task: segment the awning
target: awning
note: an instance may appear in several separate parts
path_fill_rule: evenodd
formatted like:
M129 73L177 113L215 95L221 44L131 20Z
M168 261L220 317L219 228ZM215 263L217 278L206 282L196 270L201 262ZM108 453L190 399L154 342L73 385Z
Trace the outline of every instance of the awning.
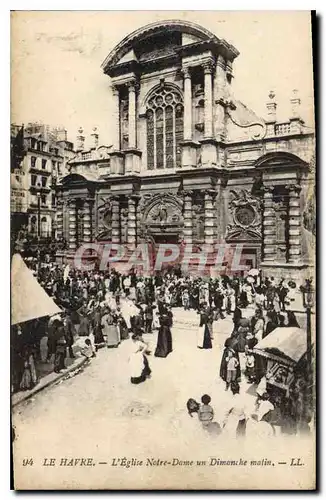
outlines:
M299 361L306 352L307 342L307 336L306 331L296 327L279 327L274 330L258 343L253 350L257 354L269 353L274 354L277 356L285 357L295 363Z
M48 295L38 282L31 271L24 262L20 254L15 254L12 259L11 276L11 324L13 325L46 316L50 316L61 312L60 308L56 305L52 298Z

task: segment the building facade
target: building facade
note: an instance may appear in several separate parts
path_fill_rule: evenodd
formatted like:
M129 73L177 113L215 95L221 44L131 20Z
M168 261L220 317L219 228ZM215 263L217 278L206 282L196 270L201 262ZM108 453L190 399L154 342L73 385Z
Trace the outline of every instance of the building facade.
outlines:
M200 26L185 21L166 21L148 25L132 33L119 43L105 59L102 68L110 80L114 106L113 114L114 134L111 148L96 145L87 152L80 151L70 163L70 172L57 186L57 229L68 244L63 258L70 261L81 242L106 241L134 245L144 241L156 244L164 242L188 244L200 249L203 244L223 243L243 245L246 265L261 268L276 275L292 276L311 265L314 214L311 205L314 195L314 131L306 126L300 116L300 98L295 91L291 99L292 114L286 122L278 123L276 96L271 91L268 98L266 119L262 119L232 95L233 63L239 52L231 45Z
M73 149L73 143L67 141L67 132L63 129L50 130L49 126L36 123L30 123L24 127L12 126L12 142L17 149L17 142L21 142L21 152L17 161L12 157L11 182L11 207L12 221L17 221L13 225L12 232L22 231L32 240L53 241L56 234L55 223L56 199L55 185L60 178L68 175L67 163L76 154ZM18 136L19 132L22 136L20 140Z

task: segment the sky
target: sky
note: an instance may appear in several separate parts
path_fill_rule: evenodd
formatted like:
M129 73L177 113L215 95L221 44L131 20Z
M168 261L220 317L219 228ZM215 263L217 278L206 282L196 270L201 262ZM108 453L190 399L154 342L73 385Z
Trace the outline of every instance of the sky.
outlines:
M110 145L112 134L112 102L110 92L110 79L103 72L100 66L111 50L129 33L151 22L170 19L181 19L197 23L235 46L240 52L234 63L233 94L262 117L266 117L266 104L270 90L274 90L278 107L278 120L288 120L290 113L290 101L292 90L296 88L301 99L301 113L307 124L313 126L313 85L310 11L189 11L185 12L171 11L56 11L20 11L12 13L11 28L11 122L19 124L35 121L55 126L64 126L68 132L68 139L75 142L78 128L82 125L86 138L86 146L94 125L98 128L101 144Z

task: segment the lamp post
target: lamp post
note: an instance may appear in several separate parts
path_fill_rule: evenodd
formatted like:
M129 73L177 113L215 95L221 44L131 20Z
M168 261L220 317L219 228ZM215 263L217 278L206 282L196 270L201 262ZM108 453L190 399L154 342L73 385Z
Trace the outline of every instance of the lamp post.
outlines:
M312 364L312 351L311 328L311 319L312 309L314 306L314 290L312 284L312 278L305 280L305 285L300 287L303 299L303 306L306 310L307 324L307 372L306 370L307 384L306 398L307 406L306 411L311 414L313 412L316 418L316 414L314 411L314 400L315 394L313 386L314 386L314 374Z
M312 285L312 278L305 280L305 285L300 287L300 290L302 294L303 300L303 306L306 310L307 324L307 358L308 370L311 370L312 355L311 328L311 312L314 305L314 291Z
M39 181L36 185L37 193L37 242L37 253L38 265L39 267L40 253L40 248L41 228L41 184Z

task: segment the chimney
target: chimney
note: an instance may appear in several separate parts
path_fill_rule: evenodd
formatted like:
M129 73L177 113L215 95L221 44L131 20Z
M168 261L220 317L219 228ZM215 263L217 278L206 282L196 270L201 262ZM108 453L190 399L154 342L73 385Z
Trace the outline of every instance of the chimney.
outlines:
M85 137L83 134L84 131L82 127L81 126L78 130L77 140L76 151L76 152L80 152L84 150Z
M94 127L91 136L91 148L96 150L99 144L99 136L97 127Z
M67 141L67 130L63 128L59 128L56 130L57 140L58 141Z

